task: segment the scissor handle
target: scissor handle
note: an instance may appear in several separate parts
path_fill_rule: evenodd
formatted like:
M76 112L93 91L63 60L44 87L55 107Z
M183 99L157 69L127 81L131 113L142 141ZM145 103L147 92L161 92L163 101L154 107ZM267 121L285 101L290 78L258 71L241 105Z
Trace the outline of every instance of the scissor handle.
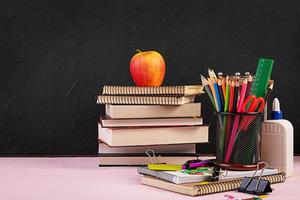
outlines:
M256 100L256 96L252 95L251 95L247 97L244 101L242 105L241 113L242 112L251 112L250 107L251 109L251 107L255 101ZM250 104L248 108L248 109L247 111L247 106L250 102Z
M252 112L256 112L256 109L258 113L259 112L262 112L264 110L265 102L264 98L260 97L258 98L256 98L254 102L253 101L250 107L249 106L249 111ZM258 111L257 109L258 108Z

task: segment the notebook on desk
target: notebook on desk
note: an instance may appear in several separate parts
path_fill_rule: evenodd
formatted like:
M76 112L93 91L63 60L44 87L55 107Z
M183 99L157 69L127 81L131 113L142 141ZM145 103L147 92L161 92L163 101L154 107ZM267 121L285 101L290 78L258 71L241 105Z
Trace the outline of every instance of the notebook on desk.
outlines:
M228 191L235 190L239 187L241 183L241 179L226 180L222 181L212 182L206 182L183 184L176 184L150 176L142 176L141 181L142 184L174 192L191 196L198 196ZM262 179L270 181L271 184L280 183L285 181L285 173L278 173L278 174L262 176Z

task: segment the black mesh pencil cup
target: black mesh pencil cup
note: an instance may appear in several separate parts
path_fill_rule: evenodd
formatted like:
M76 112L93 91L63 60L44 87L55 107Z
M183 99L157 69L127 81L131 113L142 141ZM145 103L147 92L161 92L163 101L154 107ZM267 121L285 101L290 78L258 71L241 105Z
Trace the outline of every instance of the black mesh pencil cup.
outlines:
M263 117L263 113L256 113L214 113L217 119L216 134L216 162L221 168L239 170L248 170L251 168L255 169L257 164L260 160L261 130L261 124Z

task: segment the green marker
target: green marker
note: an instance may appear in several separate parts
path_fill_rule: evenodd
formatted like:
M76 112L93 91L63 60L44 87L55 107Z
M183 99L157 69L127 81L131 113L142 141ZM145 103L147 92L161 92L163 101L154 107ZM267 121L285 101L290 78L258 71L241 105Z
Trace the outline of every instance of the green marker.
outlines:
M273 66L274 60L272 59L259 58L257 69L254 81L252 85L251 92L251 94L256 96L257 97L265 97L265 94L268 86L268 82L269 82Z

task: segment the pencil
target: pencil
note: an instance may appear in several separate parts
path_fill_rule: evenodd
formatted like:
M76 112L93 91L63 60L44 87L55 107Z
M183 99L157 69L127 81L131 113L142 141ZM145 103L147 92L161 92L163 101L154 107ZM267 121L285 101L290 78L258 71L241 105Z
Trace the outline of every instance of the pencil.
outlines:
M212 83L212 81L209 77L208 80L208 84L210 88L211 92L213 95L214 100L217 113L218 111L219 113L219 106L217 102L216 95L216 93L214 87Z
M246 99L249 95L253 80L253 78L250 74L248 77L247 89L246 90L245 97Z
M220 108L221 108L220 112L224 111L224 107L225 103L224 94L223 94L221 81L219 78L218 83L218 88L220 99L220 105L221 103Z
M213 69L211 69L212 75L214 79L217 79L217 77Z
M221 104L220 95L218 89L219 91L218 86L218 85L214 79L213 78L212 82L215 92L216 99L216 103L218 106L218 112L221 112Z
M201 78L202 84L209 97L210 100L215 110L216 110L216 107L214 101L213 95L209 87L208 82L205 78L205 76L204 78L201 74Z
M224 77L223 76L221 82L222 80L222 89L224 97L225 100L226 96L225 98L226 92L226 78Z
M229 80L228 82L229 77L227 75L226 80L226 86L225 99L225 103L224 112L228 112L229 108L229 101L230 91L229 87L230 89Z
M233 112L234 95L235 93L235 84L234 80L230 81L229 80L230 88L230 92L229 107L229 112Z
M235 82L234 100L233 103L233 112L236 112L237 110L238 95L239 91L239 82L237 79Z
M244 101L246 91L247 87L247 79L244 79L244 80L241 87L241 92L240 94L238 107L237 112L241 112L242 108L242 105Z
M273 83L268 87L264 100L265 98L265 102L266 104L268 100L273 89L273 84L275 83Z
M211 69L209 68L208 67L208 72L209 78L214 79L215 78L213 73Z

